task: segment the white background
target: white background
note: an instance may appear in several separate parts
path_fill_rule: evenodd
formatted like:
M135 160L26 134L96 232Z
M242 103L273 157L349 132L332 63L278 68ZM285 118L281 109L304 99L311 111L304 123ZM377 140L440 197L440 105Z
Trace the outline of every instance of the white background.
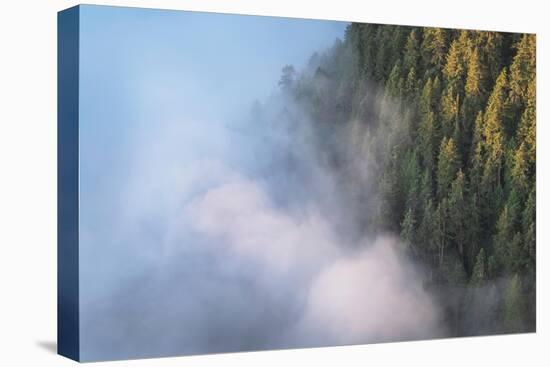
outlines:
M74 1L53 0L19 1L1 2L0 22L0 366L68 366L76 363L55 354L56 326L56 12L78 3ZM259 366L307 365L320 366L344 365L354 366L377 365L438 366L539 366L548 365L550 340L548 282L549 252L546 247L549 237L547 216L549 204L549 159L548 92L549 44L550 34L544 1L507 1L457 0L449 1L405 0L363 1L340 0L322 4L318 1L278 0L213 0L175 1L94 1L98 4L105 4L314 18L396 24L451 27L537 33L537 136L538 140L537 215L537 289L537 334L358 346L156 359L93 364L99 366Z

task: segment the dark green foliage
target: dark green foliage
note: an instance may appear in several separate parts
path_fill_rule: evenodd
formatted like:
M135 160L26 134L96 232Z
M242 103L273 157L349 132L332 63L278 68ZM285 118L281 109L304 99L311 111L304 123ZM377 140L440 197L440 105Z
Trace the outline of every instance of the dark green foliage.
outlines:
M485 280L487 276L486 263L486 259L484 249L482 248L476 258L476 261L471 275L470 282L475 285L481 285Z
M505 290L504 299L504 305L502 314L504 331L507 332L515 332L515 333L524 331L523 328L523 315L522 284L518 275L516 274L511 279Z
M422 51L422 57L423 65L425 65L426 73L430 76L439 72L445 64L447 49L447 31L441 28L425 28L423 34Z
M320 130L341 137L349 130L354 161L364 162L375 182L365 185L363 195L370 198L359 210L358 216L366 216L364 233L392 232L400 235L410 254L429 268L427 284L438 290L444 286L464 290L446 312L453 315L448 327L458 333L462 318L465 326L473 320L467 305L482 303L483 292L480 287L500 291L494 319L483 327L484 332L523 331L527 324L532 330L534 323L536 208L536 117L535 36L479 31L455 31L443 29L361 24L351 24L347 29L345 39L316 60L316 77L299 77L289 67L282 71L281 86L292 90L298 100L308 107ZM338 161L341 153L325 142L327 135L322 135L324 153ZM336 173L344 179L353 170L343 167ZM505 287L496 279L504 279Z
M453 138L444 138L441 144L439 151L437 173L437 191L439 199L445 198L449 190L451 182L453 181L460 166L460 163L457 151Z
M401 238L403 239L407 246L411 246L415 241L414 234L415 236L415 227L416 223L413 212L412 208L409 208L405 215L405 216L401 225Z
M525 34L515 47L517 51L514 57L512 65L510 67L510 94L509 96L511 103L517 107L524 105L528 96L527 90L530 82L535 79L535 65L536 61L535 44L535 36Z
M416 69L420 59L420 44L418 34L418 29L412 29L407 39L403 56L405 70Z
M470 220L468 213L470 212L465 189L465 176L461 170L456 174L456 178L452 184L451 189L448 195L449 197L448 204L449 202L449 236L460 257L463 261L464 265L470 265L465 260L466 254L465 250L469 244L468 240L470 239L468 235Z
M449 87L453 88L455 91L463 89L463 81L465 74L465 61L466 63L465 52L466 50L463 48L459 39L456 39L451 43L449 51L447 55L447 61L445 66L443 70L444 75Z

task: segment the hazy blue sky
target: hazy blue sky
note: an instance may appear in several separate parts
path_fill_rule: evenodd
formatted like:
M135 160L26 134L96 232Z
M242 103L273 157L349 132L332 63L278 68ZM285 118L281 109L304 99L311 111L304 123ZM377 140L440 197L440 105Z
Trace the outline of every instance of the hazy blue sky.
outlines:
M159 131L166 123L187 127L190 134L197 134L201 130L209 129L208 143L215 141L215 124L225 124L245 113L255 99L263 100L276 88L283 65L292 64L298 68L305 65L314 52L326 50L338 37L343 38L347 23L341 22L235 15L102 6L81 6L80 81L80 105L81 163L87 170L82 182L81 190L99 190L104 183L110 192L103 193L103 198L111 192L117 174L123 175L134 152L124 142L130 140L135 141L135 135L145 135ZM193 144L191 153L196 153L198 144ZM111 168L113 177L105 175Z
M254 98L263 99L276 85L283 65L292 64L299 67L304 65L313 52L326 49L338 37L342 38L347 23L341 22L175 11L112 7L84 6L82 10L81 31L82 43L81 58L84 83L92 77L94 85L85 85L84 91L89 93L91 88L98 92L126 87L138 92L149 82L148 96L154 98L159 88L177 88L178 103L195 102L196 98L213 99L223 97L222 104L238 107ZM117 105L125 101L116 99Z

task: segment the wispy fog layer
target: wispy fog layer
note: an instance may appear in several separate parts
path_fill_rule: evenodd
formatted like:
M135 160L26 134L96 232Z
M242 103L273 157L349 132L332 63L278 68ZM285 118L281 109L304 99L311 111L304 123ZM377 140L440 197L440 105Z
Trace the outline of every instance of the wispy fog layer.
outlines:
M181 13L116 10L98 25L95 21L108 10L92 7L83 12L83 61L82 69L81 172L81 353L83 360L111 359L406 340L442 336L439 308L422 285L421 271L402 254L400 244L391 235L369 239L351 213L354 185L366 185L369 176L344 186L326 164L316 142L324 137L314 130L315 123L280 91L274 91L281 67L288 61L303 65L311 53L343 35L344 23L210 15L194 15L182 20ZM247 58L245 63L257 65L257 75L271 74L271 70L259 67L273 61L264 59L262 50L280 47L276 72L260 81L226 59ZM220 53L211 54L212 39L224 43L226 34L237 37L232 49L222 45ZM126 30L113 38L105 38L115 25ZM107 55L109 50L115 53L101 60L92 54ZM120 55L115 47L127 47ZM280 40L272 34L281 29ZM209 68L201 69L207 59Z

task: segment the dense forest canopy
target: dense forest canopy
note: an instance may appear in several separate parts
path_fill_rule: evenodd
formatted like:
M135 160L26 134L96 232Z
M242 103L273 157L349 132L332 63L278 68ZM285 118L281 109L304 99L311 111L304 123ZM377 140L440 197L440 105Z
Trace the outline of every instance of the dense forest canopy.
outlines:
M536 192L535 35L523 34L353 23L349 25L343 41L337 40L330 50L312 56L306 69L299 72L289 65L285 66L279 85L294 101L301 104L314 123L324 160L341 180L344 192L347 182L362 182L362 188L349 193L355 204L349 207L350 214L359 221L362 232L373 234L390 232L400 234L408 255L427 268L424 285L438 296L445 308L445 320L452 335L460 335L531 331L535 330L535 202ZM370 180L358 180L364 170Z

